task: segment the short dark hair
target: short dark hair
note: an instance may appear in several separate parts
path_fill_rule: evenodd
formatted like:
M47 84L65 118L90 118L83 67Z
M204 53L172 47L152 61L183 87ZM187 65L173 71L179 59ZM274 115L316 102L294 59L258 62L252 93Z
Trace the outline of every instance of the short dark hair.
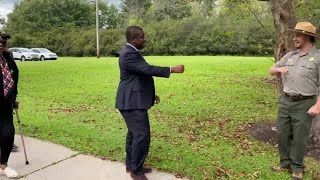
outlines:
M0 31L0 35L2 39L6 41L7 40L11 38L11 36L3 31L1 29Z
M143 32L143 29L139 26L129 26L126 31L126 37L127 41L129 41L134 38L138 36L140 32Z
M310 36L310 39L311 43L315 44L316 42L316 38L314 36Z

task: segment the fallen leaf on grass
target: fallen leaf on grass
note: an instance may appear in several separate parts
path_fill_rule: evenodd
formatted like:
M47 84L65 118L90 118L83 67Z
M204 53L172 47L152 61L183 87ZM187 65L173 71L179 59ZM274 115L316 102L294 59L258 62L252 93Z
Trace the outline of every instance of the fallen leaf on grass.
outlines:
M257 179L261 174L261 172L259 171L254 172L251 176L253 178Z
M217 177L230 177L230 175L229 170L220 166L219 166L217 167L216 168L216 172L215 173Z
M178 178L183 178L184 176L184 174L182 173L179 173L175 174L175 177Z
M312 174L312 179L315 180L320 180L320 172L316 172Z

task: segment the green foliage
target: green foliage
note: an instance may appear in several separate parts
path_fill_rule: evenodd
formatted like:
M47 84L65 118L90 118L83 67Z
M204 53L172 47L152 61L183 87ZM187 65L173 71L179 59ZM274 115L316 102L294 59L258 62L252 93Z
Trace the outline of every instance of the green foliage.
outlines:
M149 9L150 8L152 3L151 0L122 0L122 2L121 6L124 18L128 20L131 17L135 17L138 19L144 19L146 18L146 14Z
M219 54L240 55L268 55L273 54L274 43L272 18L270 8L264 3L253 1L239 2L232 0L223 0L218 3L214 0L156 0L132 1L122 1L124 19L114 6L107 6L105 1L100 0L100 8L103 12L100 20L102 29L100 29L101 55L106 56L113 56L125 45L124 30L123 24L132 25L141 25L146 31L147 45L143 53L151 55L215 55ZM6 29L13 37L8 46L41 47L46 47L63 56L94 56L96 52L95 17L95 7L86 0L77 1L73 0L32 0L21 3L9 17L9 22ZM210 6L205 13L203 11L203 6ZM79 15L77 9L83 9ZM56 5L48 6L53 1ZM63 9L58 9L63 4Z
M17 33L26 32L30 34L40 31L49 31L55 28L75 26L76 27L90 27L95 25L95 6L87 0L30 0L26 1L22 1L21 4L17 5L14 10L9 16L9 18L6 29L13 34L13 33ZM99 8L103 14L100 17L100 23L101 27L105 27L116 28L122 25L121 17L117 9L114 6L108 7L105 1L100 1Z
M64 27L56 28L50 31L38 32L34 33L32 37L26 33L14 35L8 42L9 47L26 47L30 48L35 47L46 47L56 52L60 56L64 55L75 56L94 56L96 53L96 49L95 28L84 28L69 26L71 27ZM112 29L108 30L101 30L101 56L114 55L122 48L124 43L124 39L122 30Z
M227 17L212 18L200 17L193 17L178 21L172 20L163 21L156 23L151 23L141 26L145 29L147 44L144 53L150 55L216 55L220 54L239 55L247 54L248 55L269 55L273 53L274 41L257 22L252 24L253 18L239 21L235 21ZM41 32L35 32L32 36L25 34L13 34L13 39L9 42L9 46L14 46L37 47L37 46L46 47L55 51L60 55L77 56L94 56L96 51L95 28L83 28L70 26L66 27L56 28L49 31ZM114 55L121 50L125 43L124 29L100 29L101 37L101 55L110 56ZM272 33L272 23L266 25Z
M154 0L153 3L151 11L151 19L158 21L160 21L168 19L183 19L183 18L191 16L191 7L189 3L185 0Z
M271 12L271 8L269 2L265 2L253 0L223 0L219 3L221 3L220 8L221 6L220 16L231 16L237 19L245 19L256 16L260 19L265 17L272 16Z
M320 0L294 0L294 5L295 9L296 17L298 21L309 21L316 25L319 29L320 27Z
M28 32L49 30L53 28L62 27L67 25L82 26L90 26L94 24L94 18L89 18L93 16L90 10L92 7L87 1L83 0L29 0L27 1L22 1L20 5L16 6L14 13L9 14L9 20L7 25L7 29L11 32L19 32L24 31Z
M233 22L228 17L220 18L193 17L179 21L169 20L171 21L163 21L156 24L149 25L145 27L147 41L147 45L144 51L146 54L167 55L214 55L221 54L240 55L244 54L253 55L264 55L273 53L273 41L261 26L256 23L252 23L253 19L249 19L241 21ZM272 24L268 24L268 28L272 33ZM244 25L239 26L237 25L241 23Z
M208 16L212 15L210 13L214 7L217 0L202 0L200 1L201 7L201 15L204 16Z
M118 9L113 5L111 5L106 11L106 12L102 14L102 17L105 17L105 22L102 23L103 25L108 27L109 28L118 28L122 27L124 23L124 19L123 19L121 14L120 14Z

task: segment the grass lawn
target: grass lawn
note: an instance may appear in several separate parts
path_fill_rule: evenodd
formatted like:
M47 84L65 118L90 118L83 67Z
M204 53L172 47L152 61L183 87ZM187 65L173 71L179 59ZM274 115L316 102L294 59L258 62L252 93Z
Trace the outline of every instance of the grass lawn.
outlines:
M277 150L271 145L259 143L243 132L243 126L249 123L264 121L275 121L277 108L276 91L274 86L263 81L268 75L268 69L273 64L269 59L262 57L196 56L192 57L145 57L150 64L169 66L177 64L185 64L186 70L184 74L174 74L168 79L155 77L157 93L161 98L161 103L149 111L152 131L152 141L149 155L146 163L155 168L168 172L184 175L192 179L290 179L290 175L286 173L275 173L271 171L270 167L277 164L278 160ZM119 80L119 70L116 58L71 58L67 57L56 61L34 62L17 62L20 72L19 96L21 116L27 135L61 144L81 152L90 154L107 159L123 161L125 156L125 146L126 126L119 112L114 108L116 91ZM320 169L320 164L311 158L307 158L307 170L306 179L311 179L313 173Z

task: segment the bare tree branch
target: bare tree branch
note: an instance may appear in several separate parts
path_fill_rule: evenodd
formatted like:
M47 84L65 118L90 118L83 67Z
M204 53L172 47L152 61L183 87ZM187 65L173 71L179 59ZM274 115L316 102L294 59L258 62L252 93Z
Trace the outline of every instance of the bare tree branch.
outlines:
M274 42L276 42L274 35L272 35L272 32L271 34L263 24L257 15L251 8L250 6L247 7L248 9L254 16L257 21L261 26L268 34L273 41ZM227 3L232 5L232 4L236 2L234 0L230 0L228 1L227 2ZM233 10L233 9L229 7L230 11L234 14L236 14ZM269 1L267 0L258 0L261 1ZM244 1L242 2L246 2L248 1Z
M271 38L272 38L273 42L275 42L275 37L268 31L259 18L256 13L252 10L250 6L248 6L249 11L253 14L258 22L264 30L268 33Z

